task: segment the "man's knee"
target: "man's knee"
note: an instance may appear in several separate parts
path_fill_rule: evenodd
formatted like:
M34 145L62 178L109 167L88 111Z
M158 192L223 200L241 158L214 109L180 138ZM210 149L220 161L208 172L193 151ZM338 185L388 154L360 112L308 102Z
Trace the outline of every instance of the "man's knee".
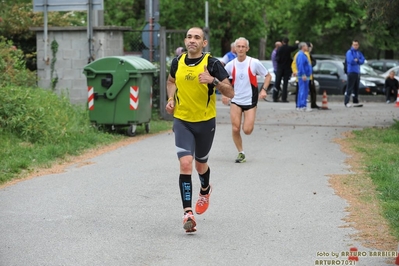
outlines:
M254 127L252 126L246 126L248 127L243 127L243 130L244 134L249 135L253 132Z
M239 134L240 132L240 128L239 124L238 126L233 124L232 127L232 133L235 134Z
M184 156L180 158L180 167L183 172L188 172L192 171L192 165L193 157L191 156Z

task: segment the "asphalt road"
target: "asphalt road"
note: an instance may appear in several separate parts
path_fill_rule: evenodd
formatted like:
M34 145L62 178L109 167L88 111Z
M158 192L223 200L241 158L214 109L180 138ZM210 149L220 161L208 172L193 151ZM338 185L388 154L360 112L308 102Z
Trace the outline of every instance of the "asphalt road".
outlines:
M293 104L263 102L259 103L255 128L252 135L243 137L247 161L243 164L234 164L237 154L231 136L228 107L218 102L218 111L216 135L210 158L212 193L209 210L204 214L196 217L198 231L194 234L186 234L182 227L182 212L178 184L178 162L175 154L173 134L167 133L151 136L142 140L91 159L84 163L71 166L64 173L47 175L28 180L0 189L0 266L85 265L278 265L331 265L320 264L320 260L338 265L354 265L347 262L347 256L341 256L341 252L347 252L352 245L362 252L376 251L364 247L350 236L356 230L344 226L345 209L347 202L335 194L328 182L328 175L350 173L350 167L344 163L347 156L333 140L341 137L343 132L376 126L383 127L391 125L394 119L399 119L399 109L395 105L378 102L365 104L364 108L345 108L342 102L328 102L329 110L305 113L296 111ZM387 258L365 256L355 265L367 265L374 266L387 265ZM199 181L195 173L193 179L195 192L199 187Z

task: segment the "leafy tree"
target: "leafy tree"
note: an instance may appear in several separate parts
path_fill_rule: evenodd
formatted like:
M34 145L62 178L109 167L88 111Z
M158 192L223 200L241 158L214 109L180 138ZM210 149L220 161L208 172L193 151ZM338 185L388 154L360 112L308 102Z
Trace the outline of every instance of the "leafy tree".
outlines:
M26 70L26 65L23 52L20 49L16 48L10 40L6 40L0 36L0 87L11 86L19 86L32 87L36 85L36 74L27 69Z
M244 37L249 40L251 49L248 54L257 57L259 48L258 46L260 38L264 37L267 33L264 20L261 13L253 11L263 9L269 1L249 0L208 0L209 15L210 45L213 54L221 56L230 50L230 43L239 37ZM194 1L185 1L164 0L160 2L160 24L169 29L187 29L194 26L205 27L205 1L198 2ZM190 10L190 16L187 15L187 10Z
M362 10L358 7L349 3L345 0L304 0L293 2L279 0L275 2L279 7L279 13L276 13L272 20L285 30L285 35L287 35L293 40L308 41L313 43L315 48L315 52L320 53L344 53L350 45L352 38L362 39L362 33L359 29L360 26L358 18L364 16Z
M10 40L19 48L23 51L27 58L27 65L29 69L34 70L36 69L35 57L36 49L36 38L35 33L30 30L30 27L43 27L44 23L43 12L33 12L33 6L32 1L22 0L17 0L13 5L7 4L4 1L0 2L0 36L3 36ZM48 12L48 26L69 26L82 25L82 19L81 12Z
M351 2L365 10L366 16L362 19L362 23L371 43L373 44L374 49L378 50L377 54L377 58L379 58L382 51L385 51L385 58L394 58L394 51L399 49L397 30L399 26L399 21L397 16L399 8L399 1L389 0L382 1L378 0L352 0Z

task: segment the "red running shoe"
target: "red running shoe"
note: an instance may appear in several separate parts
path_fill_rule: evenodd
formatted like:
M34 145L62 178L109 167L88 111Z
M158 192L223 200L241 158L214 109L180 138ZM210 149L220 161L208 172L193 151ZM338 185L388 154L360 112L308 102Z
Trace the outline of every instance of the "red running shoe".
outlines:
M198 215L202 214L208 209L209 205L209 198L212 191L212 188L210 184L210 189L208 194L205 195L199 194L199 199L197 200L195 210Z

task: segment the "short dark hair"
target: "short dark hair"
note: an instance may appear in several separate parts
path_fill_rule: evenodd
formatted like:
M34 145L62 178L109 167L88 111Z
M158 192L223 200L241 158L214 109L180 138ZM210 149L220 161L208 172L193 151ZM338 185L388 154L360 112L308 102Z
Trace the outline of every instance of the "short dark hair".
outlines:
M200 29L202 32L202 36L205 41L206 39L206 35L204 29L198 26L195 26L191 27L188 31L187 29L187 33L190 29Z
M289 40L287 37L283 37L282 40L282 42L288 44Z

